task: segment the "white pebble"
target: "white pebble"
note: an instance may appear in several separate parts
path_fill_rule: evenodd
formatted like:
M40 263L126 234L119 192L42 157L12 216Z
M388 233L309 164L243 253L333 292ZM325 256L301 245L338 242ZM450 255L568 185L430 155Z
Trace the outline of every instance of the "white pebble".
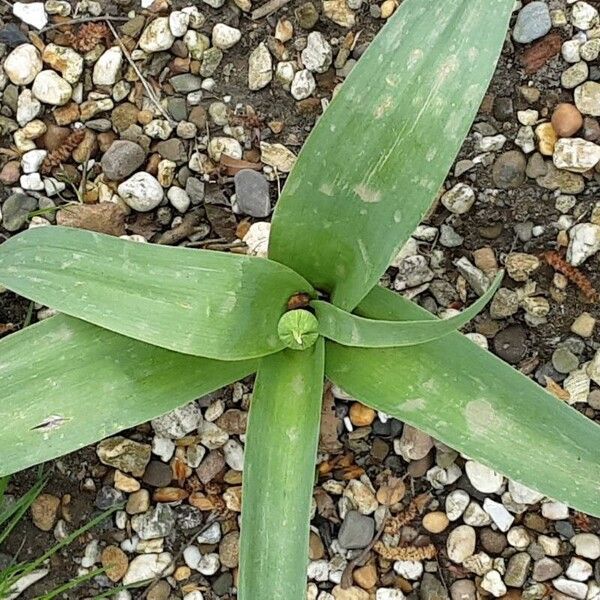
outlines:
M470 460L465 463L465 470L471 484L479 491L483 493L497 493L502 485L503 481L503 476L484 465L475 461Z

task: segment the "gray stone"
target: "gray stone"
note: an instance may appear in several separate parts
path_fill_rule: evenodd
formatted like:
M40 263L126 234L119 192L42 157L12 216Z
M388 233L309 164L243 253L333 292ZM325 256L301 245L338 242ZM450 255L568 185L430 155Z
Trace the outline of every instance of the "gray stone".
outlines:
M556 561L548 557L544 557L535 562L533 570L533 579L538 582L546 581L557 577L562 571L561 565Z
M127 177L137 170L144 162L146 154L142 147L133 142L124 140L117 140L112 143L101 159L101 165L104 173L108 179L115 180L120 180Z
M189 177L186 182L185 186L185 190L190 198L192 204L197 205L201 203L204 199L205 193L205 183L198 179L193 177Z
M202 80L199 76L188 73L184 73L182 74L176 75L169 80L175 91L179 93L187 93L199 90L201 90Z
M156 150L162 158L170 160L177 163L183 162L187 160L187 154L185 145L181 140L175 138L159 142L156 146Z
M29 213L37 208L37 200L24 194L16 193L7 198L2 207L2 225L7 231L14 232L24 227L27 221L27 217Z
M132 516L131 525L133 529L139 536L143 540L155 539L164 537L170 534L175 524L175 516L173 511L170 506L158 503L154 509L147 512L145 514Z
M144 483L154 487L168 487L173 478L173 474L171 468L168 464L157 460L152 460L146 468L143 478Z
M578 357L565 347L560 347L555 350L552 355L552 363L554 368L560 373L566 374L577 369L579 365L579 361Z
M454 582L451 586L450 590L451 600L476 600L477 597L475 585L473 581L468 579L462 579Z
M236 200L236 207L239 212L257 218L263 218L268 216L271 210L269 192L269 184L262 173L248 169L244 169L236 173L234 177Z
M213 75L217 69L221 62L223 57L223 53L220 49L215 47L211 47L204 52L202 58L202 64L200 70L200 74L204 77L209 77Z
M163 188L156 178L146 172L137 172L118 186L118 195L132 208L140 212L147 212L157 207L163 199L164 195Z
M256 91L261 89L269 84L272 79L272 58L266 44L262 42L250 53L249 60L248 78L249 90Z
M102 486L97 495L95 501L95 506L101 510L107 510L123 502L124 498L124 494L112 487L108 486Z
M494 319L501 319L509 317L517 313L519 306L519 301L518 294L513 290L506 288L500 288L495 294L490 307L490 316Z
M531 562L531 556L525 552L521 552L512 556L509 560L504 578L504 582L507 586L514 587L522 587L526 580Z
M343 548L350 549L361 549L366 547L371 541L374 535L375 525L373 518L362 514L357 511L353 510L348 512L340 528L338 536L338 541Z
M153 429L158 436L167 438L176 439L182 438L193 431L198 428L202 421L202 414L200 409L196 403L189 403L151 421Z
M513 29L513 38L516 42L524 44L529 43L544 36L549 32L552 25L549 10L546 2L540 1L534 1L524 6L519 13Z
M496 186L503 189L513 189L519 187L525 180L525 174L527 163L524 155L520 151L513 150L502 154L495 162L493 166L492 176Z
M449 597L445 587L437 577L429 573L425 573L422 580L419 590L419 600L449 600Z

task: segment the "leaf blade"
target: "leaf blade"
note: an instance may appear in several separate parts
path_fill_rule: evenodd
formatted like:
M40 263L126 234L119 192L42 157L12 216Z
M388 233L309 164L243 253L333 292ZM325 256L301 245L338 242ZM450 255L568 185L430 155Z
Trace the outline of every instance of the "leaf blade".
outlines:
M243 483L243 503L240 550L240 573L239 600L285 600L305 597L308 556L310 511L318 440L323 383L324 343L321 337L311 349L301 351L287 350L261 360L250 410L246 444Z
M311 305L314 309L319 325L319 333L326 338L345 346L369 348L401 347L417 345L441 338L464 326L483 310L498 288L503 278L501 271L486 291L477 301L457 315L444 319L433 319L409 321L380 320L368 319L342 310L329 303L321 301L312 301Z
M405 0L359 61L309 137L288 180L275 209L269 247L269 257L288 265L318 288L331 293L333 303L346 310L352 310L376 283L398 248L402 246L426 213L441 186L474 117L492 74L501 49L513 4L512 0ZM306 230L313 232L317 243L306 245ZM353 155L340 150L340 138Z
M456 332L442 339L408 349L401 348L368 350L344 347L333 343L327 345L326 374L338 385L363 402L417 427L454 448L521 483L592 515L600 516L600 427L569 406L556 399L528 378ZM358 311L373 318L422 318L429 313L392 293L376 287L360 306Z
M240 255L137 243L78 229L59 227L30 229L0 245L0 282L13 291L70 315L133 338L174 351L223 360L240 360L262 356L280 350L283 346L277 335L277 324L290 296L304 288L311 293L310 285L288 268L268 260Z
M0 456L0 477L75 450L122 430L154 418L198 397L244 377L256 369L256 361L234 362L217 361L180 354L145 344L69 317L61 315L44 321L0 340Z

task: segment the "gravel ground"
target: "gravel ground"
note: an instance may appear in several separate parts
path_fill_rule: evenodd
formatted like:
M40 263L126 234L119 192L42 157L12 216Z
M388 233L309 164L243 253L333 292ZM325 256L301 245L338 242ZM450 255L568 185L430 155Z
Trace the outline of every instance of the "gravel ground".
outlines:
M292 0L264 14L249 0L209 0L192 6L181 0L148 3L48 0L43 3L1 5L0 133L5 139L0 156L0 236L7 238L25 228L60 224L94 230L139 241L265 255L272 206L304 140L336 89L397 5L394 0L371 4L366 0ZM551 0L517 3L510 33L490 89L433 212L390 266L382 282L441 316L468 303L501 265L508 272L490 307L470 326L470 336L594 420L600 415L600 347L596 324L600 283L600 122L600 1ZM596 599L600 597L600 522L543 497L462 456L417 430L364 407L334 387L326 393L312 527L307 598L314 600L446 600L473 600L478 597ZM235 598L244 434L253 381L247 379L145 425L47 465L51 480L31 511L0 550L0 560L17 554L20 560L31 559L105 508L124 501L127 507L51 561L49 574L19 596L34 599L67 579L109 564L107 572L65 598L91 598L115 586L156 578L148 589L121 591L115 598L208 600ZM0 294L0 333L23 326L30 304L6 291ZM34 479L33 471L15 476L9 492L19 496ZM111 14L113 32L101 22L80 19ZM46 319L53 311L35 305L32 318ZM41 28L76 18L78 22L36 33Z

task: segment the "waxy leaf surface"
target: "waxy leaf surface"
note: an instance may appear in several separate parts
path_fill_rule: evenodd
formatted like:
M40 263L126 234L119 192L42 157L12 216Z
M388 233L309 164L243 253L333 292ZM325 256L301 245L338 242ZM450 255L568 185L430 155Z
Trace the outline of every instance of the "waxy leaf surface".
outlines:
M441 339L410 348L369 349L349 348L329 342L326 351L326 373L331 380L360 401L412 425L472 458L527 486L589 514L600 516L600 427L563 402L550 395L534 382L457 332ZM381 288L374 288L357 309L361 315L375 319L422 319L431 314L399 296Z
M60 315L41 322L0 340L0 477L73 451L123 430L147 421L250 374L256 369L257 361L226 362L180 354L140 342L64 315Z
M467 133L493 73L514 4L514 0L405 0L362 56L308 138L275 209L268 256L291 267L319 289L329 292L335 306L351 311L376 283L399 247L403 245L430 208Z
M310 285L294 272L280 264L260 258L218 252L202 251L132 242L97 233L60 227L30 229L0 245L0 284L28 298L57 309L62 312L127 336L178 352L223 360L238 360L262 356L284 348L276 332L279 318L285 312L288 299L297 292L312 292Z
M308 560L310 515L319 431L323 386L324 342L321 337L312 348L302 351L286 350L261 360L251 403L246 441L243 480L243 507L242 511L239 600L299 600L306 597L306 572Z
M315 310L319 326L319 333L325 337L346 346L374 348L411 346L441 338L462 327L474 318L485 306L489 302L502 281L503 273L499 273L484 294L477 301L457 315L442 320L436 319L409 321L398 321L369 319L343 311L331 304L321 301L312 301L311 305Z

